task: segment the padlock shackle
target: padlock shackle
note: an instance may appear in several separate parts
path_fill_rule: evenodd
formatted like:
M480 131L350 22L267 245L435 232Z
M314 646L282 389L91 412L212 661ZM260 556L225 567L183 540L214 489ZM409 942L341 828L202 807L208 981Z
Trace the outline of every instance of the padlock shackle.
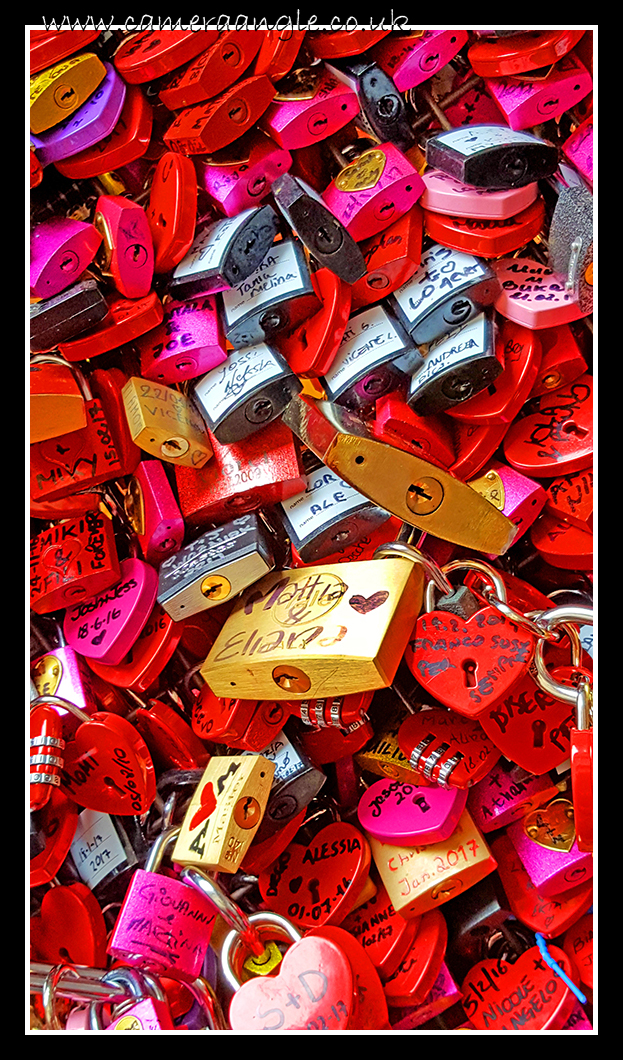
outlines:
M145 863L144 870L146 872L156 873L168 848L173 846L181 832L181 825L168 827L157 837L152 846Z
M562 605L543 612L538 619L538 625L548 632L554 632L560 627L566 628L570 625L593 625L593 609L576 605ZM538 684L541 688L554 698L577 708L578 704L579 692L577 687L563 685L554 680L547 669L544 658L544 639L537 639L534 658ZM589 682L583 682L588 683L591 690L593 685ZM587 695L591 698L591 691Z
M265 952L267 942L275 938L293 943L300 941L303 936L287 919L279 914L268 911L262 911L250 916L249 921L253 930L261 940L261 950L258 956ZM221 969L224 977L231 988L235 991L242 985L237 969L248 955L244 950L247 941L244 936L234 929L224 939L221 952Z
M373 554L373 559L405 557L424 567L429 579L425 592L434 591L435 584L443 593L449 593L453 591L453 587L441 568L431 559L418 550L415 546L401 540L397 540L378 547ZM426 609L432 610L432 607Z
M450 587L443 587L444 593L454 592L454 587L449 581L448 574L458 570L474 570L493 585L495 592L493 599L503 606L507 605L506 587L501 576L497 570L483 561L467 559L453 561L437 569ZM444 583L440 581L429 581L426 587L424 601L424 609L427 614L435 609L434 591L436 583L439 588Z
M185 867L180 873L180 879L205 895L212 903L226 922L241 936L255 955L260 956L264 951L264 947L256 930L247 916L219 886L215 881L199 868L195 867Z
M69 362L59 354L44 353L46 354L35 354L30 359L30 365L36 364L51 363L60 365L69 369L76 380L79 386L85 401L89 402L93 400L93 395L86 378L82 371L74 364Z
M92 720L92 716L87 713L70 701L64 698L49 694L43 694L38 696L30 702L30 709L31 711L37 707L43 705L49 705L63 708L76 716L81 722L88 722Z

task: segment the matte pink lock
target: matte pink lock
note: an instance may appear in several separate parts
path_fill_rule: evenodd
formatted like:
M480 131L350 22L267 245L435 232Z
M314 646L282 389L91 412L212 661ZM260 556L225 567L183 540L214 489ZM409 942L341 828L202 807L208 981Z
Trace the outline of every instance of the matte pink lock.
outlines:
M50 298L76 283L84 271L93 261L102 241L102 236L93 225L75 219L58 217L44 222L34 228L30 241L30 285L31 295L44 299Z
M131 517L133 526L143 555L148 563L158 567L161 562L179 550L183 542L185 531L185 525L181 513L162 463L158 460L143 460L137 466L128 484L128 493L125 500L126 511Z
M532 524L543 509L547 499L545 491L541 485L508 465L495 460L488 463L478 476L478 481L489 475L492 490L496 488L497 478L501 481L502 494L495 506L503 505L499 510L517 526L513 544L521 537ZM487 554L487 558L492 560L497 558L496 554Z
M537 891L545 897L553 897L587 882L593 875L593 854L581 852L578 848L576 839L569 851L549 849L532 840L525 832L525 819L508 826L507 834Z
M217 153L209 162L199 157L196 161L198 185L204 189L226 215L230 217L257 205L260 200L270 193L272 184L281 174L289 171L292 164L292 156L288 150L279 146L265 133L257 128L249 137L248 143L249 159L236 165L219 165Z
M531 80L528 73L519 78L484 79L488 91L495 100L510 127L515 130L530 129L548 120L558 118L584 98L592 89L592 79L589 72L576 56L570 53L559 61L549 75L543 79Z
M422 83L431 77L454 57L468 40L468 33L464 30L427 30L419 37L391 33L370 51L383 71L392 77L398 91L403 92Z
M501 220L510 218L525 209L536 200L538 192L537 183L497 191L466 184L451 175L436 169L429 169L422 176L425 186L425 190L420 200L420 205L427 210L460 217Z
M573 292L566 289L567 277L553 271L550 267L530 259L516 258L503 258L491 263L502 288L495 302L495 309L504 317L530 329L536 330L553 327L579 319L588 314L581 309Z
M322 194L322 198L328 207L344 226L355 241L361 241L377 234L408 212L421 196L425 188L422 178L402 152L391 143L384 143L365 152L339 174ZM386 157L381 169L373 160L369 168L372 173L379 173L374 185L358 190L340 190L339 184L350 167L360 166L365 156L378 158L380 153Z
M196 378L221 364L227 357L222 323L217 307L215 296L210 294L183 301L171 301L166 304L163 322L135 342L141 353L141 376L152 381L170 384Z
M118 664L128 652L138 637L148 619L156 599L158 584L158 574L154 567L139 559L131 558L120 561L121 580L111 588L67 610L64 617L63 630L69 646L85 657L96 659L103 663Z
M360 799L357 811L360 823L364 830L378 840L393 843L406 843L429 844L447 839L455 830L467 799L467 789L447 789L433 786L421 787L398 780L382 779L371 785Z

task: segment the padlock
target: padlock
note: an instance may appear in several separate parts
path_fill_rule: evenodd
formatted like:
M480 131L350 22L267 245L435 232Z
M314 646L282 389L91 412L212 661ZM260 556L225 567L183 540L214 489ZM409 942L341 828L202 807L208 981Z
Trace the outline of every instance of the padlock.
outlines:
M39 914L30 918L30 933L31 943L38 958L55 964L64 962L97 967L106 962L106 925L99 904L87 886L81 882L75 881L66 885L54 886L44 894Z
M463 789L432 786L424 792L414 785L399 780L379 780L370 786L358 802L357 815L360 823L367 835L388 843L424 845L441 841L453 834L466 804L467 791Z
M264 701L220 698L214 695L208 685L204 685L196 697L192 709L192 731L203 740L207 740L252 753L262 753L269 741L279 733L289 715L287 705L271 701Z
M154 257L153 242L148 222L143 208L125 197L112 195L101 195L97 202L93 224L103 239L103 245L98 256L97 261L104 275L109 276L119 293L128 298L143 298L150 292L154 270Z
M556 388L538 399L537 410L513 422L504 439L504 458L518 471L537 478L576 472L592 466L593 458L593 426L592 403L593 380L591 375L585 374L569 385Z
M153 121L152 109L143 92L138 86L128 85L125 101L120 117L112 132L92 146L56 163L55 168L64 176L74 179L84 179L111 172L142 157L148 149L151 136Z
M591 75L573 51L558 61L545 77L534 76L539 72L535 70L532 76L528 73L505 78L487 78L485 82L488 91L494 99L511 129L530 129L552 119L560 119L565 112L572 108L592 91L593 84Z
M191 800L172 854L172 861L184 866L198 866L228 873L237 871L257 831L266 808L275 767L273 763L258 754L247 756L220 756L211 758Z
M505 220L516 216L529 207L537 197L539 189L536 182L518 187L495 190L464 183L456 178L440 170L429 168L422 175L426 188L420 201L420 206L429 213L440 213L458 217L485 220Z
M122 390L128 379L127 373L119 368L112 366L107 369L95 368L90 374L90 383L95 398L100 402L115 448L121 467L114 477L132 475L141 460L141 450L134 442L131 436L122 395ZM102 486L102 493L108 497L107 486Z
M321 308L288 335L277 334L273 340L296 374L303 378L320 376L330 368L338 349L350 315L352 286L341 280L329 268L323 268L311 273L312 285L320 300Z
M496 332L492 314L481 313L450 334L431 343L423 365L415 370L411 377L406 403L418 414L425 415L443 412L484 389L495 381L502 372L503 366L496 355Z
M539 196L522 211L505 219L476 219L469 217L449 215L442 212L430 212L424 208L424 222L426 235L437 242L450 248L470 253L488 259L511 253L523 247L533 239L538 237L543 227L545 216L545 201Z
M557 790L547 773L541 776L534 776L517 767L508 771L500 768L494 768L491 773L470 789L468 795L468 807L477 826L485 833L501 828L526 815L543 803L557 794Z
M584 34L585 30L562 29L558 30L530 31L511 35L509 39L480 40L470 45L468 58L474 72L484 77L494 77L502 75L517 75L555 63L572 49Z
M136 969L120 967L109 970L102 978L102 982L122 985L130 991L131 1000L117 1005L111 1012L111 1021L105 1028L102 1023L101 1009L92 1003L90 1007L90 1019L92 1029L111 1031L118 1030L136 1030L143 1031L172 1030L174 1027L166 997L157 979Z
M177 552L183 543L185 527L177 502L163 466L158 460L141 460L127 484L123 500L124 511L144 557L148 562L158 567L160 562Z
M542 355L541 365L529 397L534 398L575 380L587 372L588 367L570 325L564 324L539 331L537 338L541 341Z
M251 64L260 48L264 35L258 31L239 31L225 30L187 65L178 69L159 91L159 97L170 110L176 111L211 98L222 93L238 80Z
M468 484L489 499L500 510L515 523L517 530L514 542L533 525L546 504L546 495L542 486L526 476L521 475L514 469L499 461L492 461L478 478L469 480ZM496 557L488 555L489 560Z
M396 970L384 982L383 988L389 1006L395 1011L396 1007L403 1006L413 1007L422 1004L433 987L441 970L446 952L448 932L444 916L436 909L426 911L418 920L419 925L411 947Z
M29 61L31 74L37 73L57 63L85 47L97 39L101 31L97 30L75 30L69 35L62 31L31 30L29 44Z
M579 973L581 982L585 987L592 991L594 981L593 968L593 913L587 913L572 927L567 929L563 942L563 948L575 965Z
M454 463L456 457L451 429L443 417L431 415L420 416L407 404L400 393L392 392L375 401L375 418L371 425L374 435L377 439L395 447L422 457L434 464L448 468Z
M176 482L182 516L189 531L204 528L209 524L226 522L236 515L265 508L301 491L305 484L295 441L290 430L281 421L277 420L238 443L222 446L213 435L209 435L213 456L208 465L201 469L179 467L176 472Z
M385 39L374 46L372 53L376 62L393 80L399 92L404 92L427 80L452 60L468 41L468 33L464 30L422 30L412 33L391 33Z
M483 878L467 890L457 895L444 909L444 915L448 928L448 939L447 960L456 979L463 979L476 962L488 956L491 944L503 934L507 920L511 915L511 907L496 871Z
M115 533L111 519L99 511L91 510L74 519L66 519L40 532L30 541L30 606L37 614L47 614L111 588L119 581L121 570L115 542Z
M546 491L546 510L564 521L583 530L593 530L593 471L588 467L580 471L557 477L551 482Z
M376 399L406 384L408 375L421 369L424 363L422 356L398 320L391 316L382 305L375 305L351 316L349 320L336 355L329 370L320 380L329 400L353 410L364 410L373 406Z
M157 602L177 621L204 609L228 601L269 572L275 566L275 550L274 535L264 519L254 512L250 512L201 535L182 547L178 552L161 563L158 574Z
M56 218L36 226L31 234L30 247L30 286L31 294L40 298L50 298L69 287L88 267L94 259L102 241L102 236L93 225L69 218Z
M404 215L378 235L362 241L360 245L366 265L366 274L352 285L351 290L353 312L390 295L411 278L420 264L422 244L423 213L418 202Z
M492 263L501 289L495 301L495 308L505 318L532 329L550 328L579 319L588 314L582 310L575 294L566 288L566 275L554 272L553 268L527 258L502 258Z
M221 364L227 357L222 327L214 295L208 295L185 301L166 301L163 322L136 343L141 359L141 376L146 379L172 384L195 378Z
M305 564L326 558L337 550L353 544L386 522L390 517L388 513L371 502L339 478L323 464L305 477L305 487L304 491L282 502L276 509L276 513L301 561Z
M115 65L126 81L131 84L141 84L162 76L191 60L215 41L218 35L216 30L160 30L144 32L129 36L114 53Z
M235 443L258 431L281 415L291 398L301 390L301 383L275 348L266 343L260 343L231 351L222 366L214 366L194 384L192 391L194 401L210 431L221 443Z
M127 653L118 664L103 663L93 658L86 659L89 669L109 685L130 690L140 694L148 690L157 682L183 636L183 625L174 621L159 604L155 604L144 626Z
M403 153L391 141L380 144L373 139L368 147L364 138L350 147L353 160L347 161L348 155L345 151L342 156L346 163L322 194L323 200L357 242L364 240L380 233L401 216L407 213L419 199L425 189L422 178Z
M272 246L252 273L234 287L222 292L223 320L226 338L236 349L266 341L271 342L279 331L290 332L320 309L319 300L311 282L310 272L302 246L298 241L284 239Z
M571 162L583 178L592 188L593 180L593 119L591 115L577 126L562 146L563 153Z
M574 570L592 570L594 546L593 533L588 527L581 528L577 526L570 525L567 521L545 512L532 527L530 531L530 541L541 557L552 567Z
M328 137L346 126L359 113L359 101L355 92L341 81L320 61L311 66L297 66L278 82L273 99L259 121L259 127L285 150L301 149Z
M569 799L557 795L540 808L533 811L521 820L508 826L506 832L533 883L539 893L547 897L553 897L593 877L593 854L579 850L576 838L573 805Z
M558 197L551 220L548 237L549 264L555 272L566 276L565 289L575 294L579 306L584 314L593 312L593 196L580 179L575 176L572 183L569 167L564 167L563 177L567 178L566 183L558 184Z
M200 974L216 916L216 910L209 900L175 877L157 875L163 858L179 837L180 827L174 826L161 833L152 847L144 869L138 869L133 876L118 917L107 950L110 955L152 973L188 980L194 979Z
M163 136L165 148L186 155L209 154L226 147L256 124L270 106L275 94L271 81L264 74L244 78L236 82L228 89L212 99L181 110Z
M165 386L157 385L135 376L129 379L122 390L122 394L131 435L136 444L151 455L170 463L197 469L203 467L213 454L201 418L190 400L177 391Z
M272 183L282 174L288 171L292 164L292 154L279 146L259 128L255 128L226 147L208 156L199 156L196 163L197 181L211 199L227 217L232 217L255 206L257 202L270 194Z
M483 468L492 457L502 442L508 430L508 424L504 422L491 423L481 425L456 421L454 429L454 439L456 458L449 468L450 473L464 480L470 478Z
M62 358L38 355L31 359L30 366L30 444L56 437L59 432L68 433L86 427L86 417L85 400L76 377L69 366Z
M397 559L391 563L373 561L278 571L266 577L247 590L236 604L200 671L215 694L274 696L280 688L288 699L322 695L327 692L336 695L382 687L390 684L406 644L411 615L419 611L421 575L411 562ZM291 655L288 661L283 654L286 647ZM372 624L367 616L376 611Z
M348 915L342 923L343 928L351 933L362 946L377 970L382 982L397 970L411 947L420 925L420 918L404 919L395 912L384 886L379 882L377 893L371 898Z
M51 794L45 805L35 814L38 840L35 856L30 858L30 888L37 887L54 879L67 856L78 824L78 805L65 795L58 787L52 786Z
M327 61L326 68L358 95L361 109L355 120L366 132L370 132L382 142L387 141L394 143L399 149L404 151L413 145L415 138L410 126L405 102L395 83L385 70L371 56L339 58Z
M294 64L305 35L305 31L288 29L285 33L281 30L265 30L262 35L262 43L252 68L253 72L257 74L265 73L274 82L282 79L290 70Z
M148 203L145 210L152 238L154 253L154 272L158 275L170 272L185 256L193 242L197 209L197 180L192 160L172 152L164 152L158 162L152 178Z
M69 117L38 137L38 158L43 166L69 157L98 143L112 132L120 117L126 97L126 85L110 63L104 62L106 74L97 90Z
M108 312L101 325L93 328L73 339L58 342L59 351L66 360L71 362L87 360L119 347L156 327L163 319L164 311L161 301L155 291L151 291L142 299L128 299L116 294L108 295L105 302Z
M261 824L253 844L261 844L271 837L274 841L284 827L291 821L307 810L310 803L318 794L327 780L326 774L314 766L305 753L299 740L291 733L288 735L281 729L276 735L272 735L269 741L261 751L262 756L275 763L275 772L267 805ZM275 704L282 707L286 704Z
M299 736L303 749L315 766L320 768L330 763L335 763L339 778L340 766L350 771L352 780L353 756L364 748L374 736L374 731L368 717L363 715L360 719L352 722L344 728L334 726L306 729L301 725ZM349 783L349 790L352 791L353 783ZM333 703L339 697L333 697ZM348 805L349 810L354 807Z
M269 252L279 228L278 216L270 204L259 207L251 207L233 216L200 227L188 252L174 270L169 282L169 291L173 297L182 299L226 290L247 280L256 270Z
M530 133L515 131L502 124L494 125L479 125L442 131L431 136L426 142L426 161L429 166L443 171L465 183L496 190L525 185L550 176L556 169L558 162L558 150L553 144Z
M497 762L501 753L476 719L467 717L440 707L433 707L405 717L398 729L397 744L410 768L428 780L444 786L463 788L469 787L487 775Z
M51 794L51 786L60 786L60 771L65 763L62 754L65 743L62 737L62 723L57 712L52 707L43 705L30 712L30 771L29 782L31 786L30 793L30 811L40 810L48 801Z
M106 67L94 53L83 52L79 55L70 57L35 74L30 80L30 131L36 134L43 132L58 124L75 111L93 94L106 75Z
M454 1025L448 1021L452 1018L450 1014L443 1018L442 1013L449 1009L451 1013L456 1013L460 1008L459 1002L461 996L459 988L452 975L445 961L441 965L437 978L423 1001L413 1007L402 1007L390 1009L390 1018L392 1030L410 1030L420 1027L425 1030L432 1029L450 1029Z
M56 695L75 704L88 715L96 711L97 705L91 682L89 670L85 663L84 658L67 645L61 635L61 644L57 647L51 648L43 655L39 655L32 660L31 675L38 695ZM57 705L55 711L62 721L63 732L68 736L73 735L79 723L71 712Z
M447 335L450 330L465 324L492 304L498 295L500 288L495 274L488 264L473 256L434 243L422 253L420 266L410 279L389 296L389 303L398 318L418 345L431 342Z
M30 349L32 353L52 350L63 342L72 340L83 332L98 325L108 314L108 306L95 280L89 278L78 282L62 291L57 295L34 304L30 308L29 330L30 334Z
M316 728L334 727L346 731L354 724L367 720L367 710L373 698L373 692L355 693L348 695L287 702L288 708L299 716L304 724Z

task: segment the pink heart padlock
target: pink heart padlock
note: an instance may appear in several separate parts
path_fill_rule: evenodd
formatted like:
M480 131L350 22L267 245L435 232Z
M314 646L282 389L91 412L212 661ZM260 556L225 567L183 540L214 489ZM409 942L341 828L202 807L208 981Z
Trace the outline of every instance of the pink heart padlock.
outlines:
M390 781L386 778L373 783L360 799L357 811L360 823L366 832L383 842L429 844L445 840L454 832L467 800L467 789L432 787L424 788L398 780Z
M155 603L158 586L158 574L154 567L137 558L130 558L120 561L121 579L116 585L83 602L67 609L65 615L63 629L68 645L80 654L103 663L116 665L121 662L141 633Z

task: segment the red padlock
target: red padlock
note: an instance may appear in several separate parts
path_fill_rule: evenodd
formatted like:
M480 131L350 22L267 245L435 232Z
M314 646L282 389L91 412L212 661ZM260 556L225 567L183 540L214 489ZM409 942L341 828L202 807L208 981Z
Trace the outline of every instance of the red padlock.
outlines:
M46 614L74 604L116 584L120 577L120 566L115 543L115 534L111 519L100 512L92 509L73 519L65 519L33 537L30 543L30 606L37 614Z
M119 294L107 295L108 315L99 326L70 341L58 343L58 349L68 362L84 361L118 348L157 326L162 321L164 310L161 301L155 291L150 291L142 298L127 298Z
M254 74L265 74L274 83L286 76L292 67L300 50L306 31L288 29L285 33L279 30L269 30L263 32L263 41L252 68Z
M593 383L592 376L585 374L569 385L561 387L540 398L536 411L516 420L511 426L504 439L504 455L509 464L529 476L544 477L579 471L592 465L593 459L593 405L592 401Z
M162 76L189 61L213 43L218 37L218 30L166 30L162 31L151 31L133 35L121 43L114 56L115 66L128 84L141 84Z
M122 196L104 195L97 200L94 224L103 237L104 243L98 261L105 275L109 275L120 294L128 298L143 298L149 293L153 277L154 265L154 251L150 228L143 207Z
M572 49L584 34L585 30L560 29L537 32L531 31L493 40L480 40L471 45L468 52L468 58L474 73L484 77L494 77L502 75L517 75L544 67L554 63Z
M41 30L31 30L29 43L30 71L31 75L46 69L84 48L100 35L101 30L73 30L70 34L65 31Z
M351 302L351 285L347 284L328 268L321 268L311 274L312 285L322 304L322 308L288 335L277 335L274 341L287 360L294 372L299 376L316 378L322 376L330 367L336 355L350 316Z
M455 463L456 456L451 426L447 424L442 415L420 416L409 407L399 393L394 392L378 399L375 404L375 417L371 424L372 431L378 439L405 451L410 452L434 464L448 468Z
M410 210L382 232L362 242L361 247L367 267L366 275L351 285L352 310L356 310L379 300L398 288L412 276L420 264L422 246L423 212L418 202Z
M274 96L274 87L265 75L246 78L237 82L225 92L211 100L185 109L180 112L163 137L165 145L168 149L187 155L205 154L220 150L248 131L258 120L271 103Z
M121 115L112 133L96 144L68 158L54 163L56 169L65 176L71 179L85 179L118 169L142 157L148 149L151 137L153 120L152 110L142 90L137 86L129 86Z
M160 99L173 112L214 97L226 91L248 68L259 51L264 35L261 31L247 30L243 31L225 30L203 51L186 66L178 70L159 92Z
M588 371L588 367L571 327L567 324L541 330L536 337L540 340L542 353L540 368L529 396L533 398L547 393L560 387L571 383Z
M65 743L62 737L63 732L62 721L58 714L52 707L43 705L30 711L30 811L39 810L48 802L53 786L58 787L60 783L60 772L64 764L62 753Z
M138 694L144 693L155 685L179 644L184 631L183 624L174 621L163 609L160 605L155 604L140 634L125 656L116 664L104 663L92 658L86 658L90 670L111 685L128 689Z
M447 410L447 414L454 419L478 425L504 423L510 424L530 395L541 364L541 338L544 333L537 333L505 319L496 337L496 356L505 365L501 375L483 391Z
M546 510L550 513L578 528L592 531L593 525L593 469L588 467L581 471L558 477L552 481L546 491Z
M145 211L152 238L155 258L154 263L154 273L161 274L169 272L183 259L193 242L197 212L197 178L192 161L182 155L167 151L160 157L151 182L149 202Z

